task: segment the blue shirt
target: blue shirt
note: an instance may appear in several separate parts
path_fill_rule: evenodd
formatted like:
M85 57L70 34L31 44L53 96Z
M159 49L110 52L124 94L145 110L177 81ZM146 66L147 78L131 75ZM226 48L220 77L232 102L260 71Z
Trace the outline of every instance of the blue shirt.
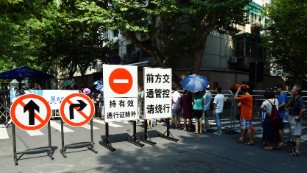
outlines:
M204 105L203 110L207 111L208 109L209 111L211 103L212 95L210 92L206 92L204 96L203 97L204 101Z
M279 104L285 103L287 106L288 99L285 93L283 92L279 95L278 100ZM279 114L282 119L284 119L285 113L286 112L285 107L281 109L279 109Z

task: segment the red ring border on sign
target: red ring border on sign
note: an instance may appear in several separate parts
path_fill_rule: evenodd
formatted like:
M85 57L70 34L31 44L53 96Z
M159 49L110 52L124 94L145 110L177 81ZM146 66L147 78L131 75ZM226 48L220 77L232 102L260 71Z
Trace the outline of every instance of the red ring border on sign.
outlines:
M42 96L34 94L25 94L27 95L23 95L17 98L13 103L10 110L10 113L12 120L16 126L24 130L36 130L40 129L48 123L51 117L52 112L49 104ZM46 118L40 125L34 126L26 126L19 122L17 118L16 117L15 110L18 105L22 102L22 104L24 104L22 101L25 99L30 99L28 98L32 98L40 100L46 106L47 112Z
M91 98L86 95L82 93L73 93L66 97L65 97L61 103L60 108L60 115L63 121L67 124L71 126L79 127L80 126L84 125L89 122L92 118L94 114L94 104L91 99ZM66 118L64 110L65 108L65 104L67 104L70 99L77 96L86 99L89 103L91 112L90 113L88 119L84 121L79 123L75 123L71 121L67 118Z

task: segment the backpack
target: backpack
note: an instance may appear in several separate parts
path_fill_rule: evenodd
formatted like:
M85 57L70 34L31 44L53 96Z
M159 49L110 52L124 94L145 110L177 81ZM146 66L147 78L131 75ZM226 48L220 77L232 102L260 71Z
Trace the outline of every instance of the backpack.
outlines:
M272 106L271 115L269 117L269 122L273 125L279 125L281 122L282 121L278 111L275 104L275 100L274 99L274 104L273 104L268 100Z

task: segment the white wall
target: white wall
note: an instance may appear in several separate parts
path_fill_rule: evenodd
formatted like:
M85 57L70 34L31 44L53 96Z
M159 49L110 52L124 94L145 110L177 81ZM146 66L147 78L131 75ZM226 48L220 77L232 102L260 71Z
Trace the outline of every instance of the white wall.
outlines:
M233 42L231 36L218 34L217 32L211 32L207 39L205 51L203 57L201 64L202 67L209 68L220 69L224 69L228 68L228 61L231 56L233 56Z

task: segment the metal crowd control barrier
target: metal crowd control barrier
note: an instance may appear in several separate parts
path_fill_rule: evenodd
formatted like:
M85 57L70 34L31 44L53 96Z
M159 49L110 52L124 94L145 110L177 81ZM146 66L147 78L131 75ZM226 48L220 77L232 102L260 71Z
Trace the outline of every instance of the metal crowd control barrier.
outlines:
M4 120L5 118L5 121L8 121L9 115L9 109L10 101L9 92L7 91L0 91L0 116L1 120Z

